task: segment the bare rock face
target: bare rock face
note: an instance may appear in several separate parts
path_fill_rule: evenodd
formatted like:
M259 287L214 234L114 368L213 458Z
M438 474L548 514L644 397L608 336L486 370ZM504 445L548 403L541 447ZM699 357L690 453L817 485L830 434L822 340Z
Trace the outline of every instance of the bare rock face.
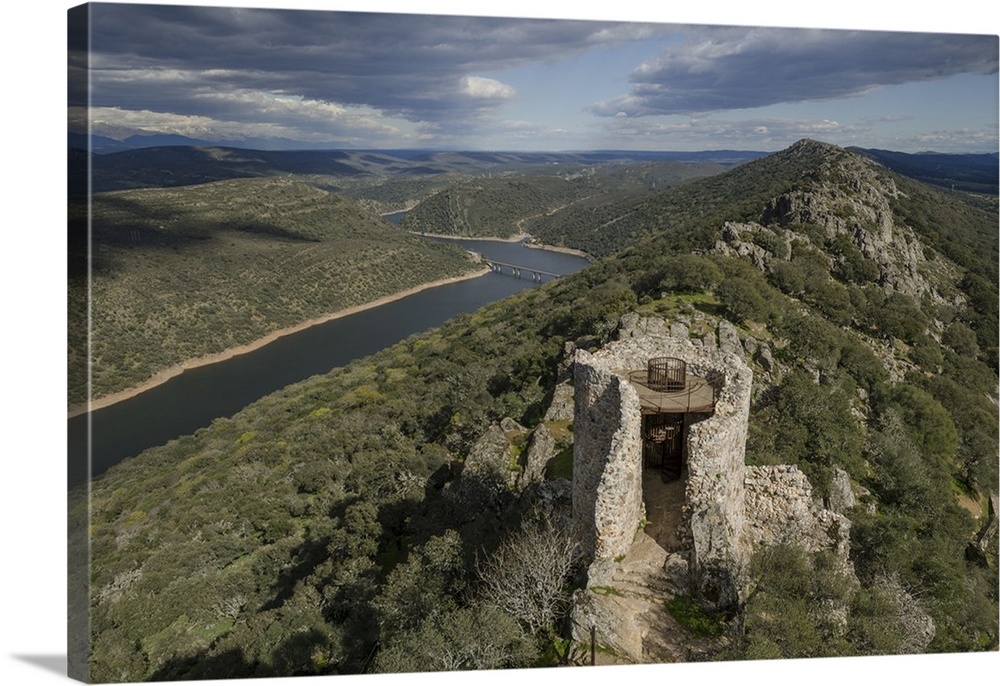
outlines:
M794 227L798 224L812 224L821 227L829 240L841 235L848 237L864 256L875 263L880 271L879 283L888 290L920 298L926 295L940 302L947 302L922 274L927 263L921 243L912 229L895 220L889 200L900 194L893 180L882 172L877 163L832 147L825 153L829 160L815 177L815 182L770 200L763 213L760 223Z
M514 420L508 417L504 417L500 423L501 430L508 434L513 433L525 433L527 429Z
M573 419L574 407L574 390L572 384L568 381L557 383L553 393L553 397L547 410L544 416L544 421L570 421Z
M987 552L998 531L998 493L992 492L989 497L987 518L982 525L974 540L969 542L966 551L966 556L983 567L989 566L989 558Z
M834 470L834 474L830 484L829 509L841 514L846 514L857 504L857 500L851 485L850 477L845 470L838 468Z
M595 643L624 662L664 663L690 661L718 650L724 645L726 639L697 637L679 624L666 608L664 600L686 589L686 563L679 554L668 554L646 535L639 534L626 556L616 567L608 584L604 586L590 586L575 593L571 621L573 638L581 645L588 646L592 630Z
M764 371L769 373L774 371L775 365L773 357L770 348L765 345L760 345L757 349L754 359L761 367Z
M836 553L845 569L853 571L853 565L849 562L850 522L844 515L819 507L813 499L812 488L807 478L796 466L788 465L752 466L746 468L746 491L747 533L750 545L793 545L812 552L830 550Z
M671 323L669 331L671 337L681 340L687 340L690 334L689 327L684 323L679 321Z
M718 347L724 352L738 354L742 354L742 348L738 331L734 325L727 320L720 320L718 327Z
M880 577L875 580L874 587L887 595L896 607L895 613L882 619L889 631L901 637L901 643L897 650L901 654L920 654L924 653L936 634L936 626L932 618L923 607L920 602L908 593L896 577Z
M496 480L509 486L513 486L516 481L518 470L512 456L511 447L504 429L499 424L493 424L487 430L476 442L465 459L465 464L462 474L464 478L475 476Z
M716 243L715 252L728 256L745 258L757 268L762 271L766 271L773 253L759 243L774 244L781 244L780 240L774 232L755 222L746 223L730 222L725 222L721 231L720 240Z
M546 464L556 453L556 441L544 423L540 423L532 433L528 446L525 452L523 471L519 479L521 485L534 481L540 481L543 477Z
M745 259L763 272L770 273L776 261L791 259L792 242L815 244L815 232L803 230L807 226L817 227L827 241L843 236L878 268L878 285L890 293L897 292L919 299L928 297L935 302L961 306L963 296L941 293L925 274L949 270L952 281L962 277L957 272L940 261L931 263L916 232L895 217L890 202L901 194L894 182L877 163L839 148L807 142L810 155L819 152L826 160L818 169L802 179L795 189L771 199L766 205L758 221L725 223L713 249L715 253ZM841 257L828 256L829 268L836 268ZM825 246L813 245L822 251Z

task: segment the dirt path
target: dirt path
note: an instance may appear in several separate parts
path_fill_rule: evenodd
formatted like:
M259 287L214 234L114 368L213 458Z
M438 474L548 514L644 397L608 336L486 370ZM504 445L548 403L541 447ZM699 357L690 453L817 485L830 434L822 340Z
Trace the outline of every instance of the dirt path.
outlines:
M681 521L685 494L686 470L682 473L681 478L671 481L664 481L658 469L644 468L642 478L643 498L646 509L646 518L648 522L644 530L646 534L652 538L667 552L676 552L682 550L678 532Z

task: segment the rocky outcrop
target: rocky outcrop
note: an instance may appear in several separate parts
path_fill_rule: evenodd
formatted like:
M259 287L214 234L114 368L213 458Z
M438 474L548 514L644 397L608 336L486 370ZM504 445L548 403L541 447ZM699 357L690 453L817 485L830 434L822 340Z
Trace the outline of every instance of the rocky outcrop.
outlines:
M572 633L574 640L583 645L589 644L592 630L595 643L621 660L628 662L661 663L690 661L716 651L725 643L725 639L697 637L680 625L665 607L664 599L685 591L687 564L680 555L667 553L649 537L640 533L628 553L615 568L614 573L608 584L578 590L573 596Z
M574 390L571 381L564 381L557 384L554 389L552 399L548 408L544 416L543 421L549 422L560 421L570 421L573 419L574 405Z
M770 272L777 261L792 259L792 243L811 245L824 253L827 247L820 243L845 236L859 252L877 268L877 281L886 291L902 293L917 299L928 297L937 302L961 306L961 297L946 287L947 295L933 281L947 271L945 278L953 282L961 278L960 274L943 261L928 257L922 243L914 231L894 215L890 201L901 194L892 178L876 162L838 148L812 142L810 154L820 154L826 161L797 184L795 188L772 199L767 203L758 221L724 223L712 252L746 260L765 273ZM839 266L845 257L827 253L828 266L832 270ZM927 277L931 273L938 273L937 277ZM817 230L821 235L817 244Z
M543 478L546 464L556 453L556 441L544 423L539 423L532 433L522 461L522 471L518 478L518 483L522 486L530 482L539 481Z
M844 469L836 468L829 487L828 508L838 513L846 515L857 503L857 499L851 484L851 480L849 475Z
M534 506L536 511L542 519L551 523L558 531L568 534L572 533L572 484L569 480L557 477L538 482L535 487L534 498Z
M719 253L727 256L745 258L758 269L762 271L768 271L773 253L763 245L781 245L787 247L787 242L782 242L772 230L754 222L749 223L725 222L714 250ZM790 253L790 247L786 250Z
M797 467L789 465L751 466L746 468L745 484L747 541L751 546L770 545L791 545L813 552L824 550L835 551L845 569L853 569L849 559L850 535L850 520L842 514L818 506L813 499L812 488L807 478Z
M512 485L517 473L513 468L511 446L504 430L499 424L493 424L487 430L476 442L465 459L463 475L484 475L488 474Z
M884 576L874 579L873 587L887 596L895 611L881 619L886 631L900 638L900 643L895 652L901 654L920 654L925 652L936 634L936 626L932 618L923 607L921 603L906 591L897 578Z
M998 528L998 495L994 492L988 497L988 509L987 516L974 540L969 543L966 550L966 556L983 567L989 566L990 562L987 553L993 540L997 536Z

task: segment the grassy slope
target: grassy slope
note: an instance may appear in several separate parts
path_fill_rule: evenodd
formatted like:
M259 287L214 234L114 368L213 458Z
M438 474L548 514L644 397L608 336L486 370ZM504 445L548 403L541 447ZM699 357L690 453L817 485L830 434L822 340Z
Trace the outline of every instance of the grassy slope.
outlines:
M408 237L358 205L300 183L269 179L239 179L176 189L154 189L98 194L93 199L93 229L92 330L95 397L136 386L157 372L188 360L254 341L275 330L424 283L469 271L470 265L462 252ZM71 383L71 404L85 398L80 364ZM70 328L78 337L71 341L71 355L81 356L84 328L79 318ZM79 260L73 277L81 277ZM76 231L83 228L77 215Z

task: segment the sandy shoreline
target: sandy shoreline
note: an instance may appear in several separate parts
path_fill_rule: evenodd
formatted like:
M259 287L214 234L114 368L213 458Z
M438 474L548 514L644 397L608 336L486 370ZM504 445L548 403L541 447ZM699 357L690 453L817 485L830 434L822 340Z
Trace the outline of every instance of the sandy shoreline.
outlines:
M410 231L411 234L423 237L454 240L475 241L489 241L515 243L532 237L528 234L518 234L511 237L497 237L493 236L481 237L464 236L449 234L437 234L425 232L420 232Z
M411 234L429 238L433 238L468 241L490 241L514 243L517 242L522 243L524 247L571 255L591 260L590 255L581 250L545 244L526 242L529 239L533 238L530 234L524 233L518 234L514 236L505 238L501 237L475 237L440 234L435 234L424 232L410 232Z
M591 255L581 250L545 244L523 243L524 247L529 248L543 250L571 255L583 258L592 261Z
M212 364L254 351L284 336L298 332L316 325L337 319L392 302L431 288L480 277L489 273L488 267L460 276L447 278L418 285L406 290L384 296L375 300L310 319L293 326L277 330L253 342L183 362L160 372L138 386L101 397L69 408L68 419L91 411L102 409L131 398L162 384L188 370Z

